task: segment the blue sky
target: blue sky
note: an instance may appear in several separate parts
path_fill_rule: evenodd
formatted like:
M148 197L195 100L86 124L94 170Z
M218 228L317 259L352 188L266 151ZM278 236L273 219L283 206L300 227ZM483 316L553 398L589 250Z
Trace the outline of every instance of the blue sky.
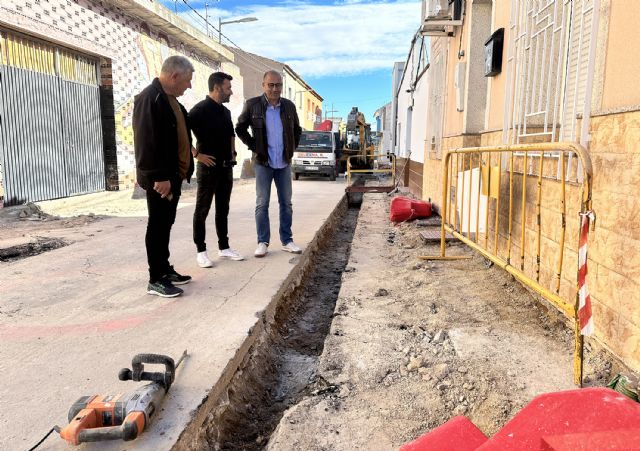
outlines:
M324 99L324 110L329 111L333 102L336 115L344 118L354 105L365 113L367 121L373 123L373 111L391 100L391 74L394 61L406 60L412 37L420 23L421 0L329 0L325 1L295 0L187 0L189 5L205 17L205 2L208 3L209 22L217 27L219 16L224 21L255 16L259 21L224 25L222 33L244 50L286 63L305 79ZM201 28L204 22L184 4L184 0L160 0L169 9L177 8L179 14ZM223 38L223 43L230 43Z

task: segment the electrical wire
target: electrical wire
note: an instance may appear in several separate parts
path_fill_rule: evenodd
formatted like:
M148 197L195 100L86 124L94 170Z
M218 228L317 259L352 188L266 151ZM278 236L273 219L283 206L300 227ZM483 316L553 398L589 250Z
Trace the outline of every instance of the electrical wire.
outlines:
M51 433L55 431L59 433L60 432L60 428L59 426L55 426L51 428L51 429L38 443L28 450L28 451L32 451L36 449L38 447L48 438Z
M238 45L227 36L221 32L221 30L209 22L206 17L202 16L198 11L189 4L187 0L182 0L182 2L206 24L207 24L216 32L222 37L236 48L246 54L241 56L245 61L252 60L260 65L264 66L268 70L273 69L264 63L255 58L252 57Z

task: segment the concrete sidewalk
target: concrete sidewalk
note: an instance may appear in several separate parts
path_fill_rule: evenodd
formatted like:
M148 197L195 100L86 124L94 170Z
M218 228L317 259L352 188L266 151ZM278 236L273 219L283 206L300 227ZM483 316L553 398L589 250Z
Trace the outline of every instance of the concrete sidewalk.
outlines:
M231 245L246 257L246 261L217 261L213 269L199 269L195 262L195 248L191 239L193 204L181 203L172 233L171 260L178 272L193 275L193 283L183 286L186 295L173 299L164 299L146 294L147 269L144 245L145 217L115 217L97 221L77 230L69 246L10 263L0 263L2 282L0 286L0 369L4 377L0 390L0 449L29 449L55 424L66 426L68 408L81 396L95 394L117 394L135 389L138 383L117 381L119 368L131 367L131 358L138 353L167 354L177 359L186 348L190 354L177 372L176 380L151 428L134 442L117 442L85 445L79 449L108 449L165 450L171 447L245 340L248 333L289 274L305 256L295 256L279 249L277 200L273 189L271 208L272 245L266 258L257 259L252 256L256 245L254 215L255 194L253 183L234 186L229 223ZM294 239L304 250L344 195L344 179L334 182L306 179L294 182ZM39 449L67 449L66 443L55 434L45 441ZM216 256L217 244L212 213L208 221L208 248Z

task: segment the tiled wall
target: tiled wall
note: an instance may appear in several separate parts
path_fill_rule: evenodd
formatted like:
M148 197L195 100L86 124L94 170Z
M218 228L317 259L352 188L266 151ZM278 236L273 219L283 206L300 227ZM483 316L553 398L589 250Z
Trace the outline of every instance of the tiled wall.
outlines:
M589 152L593 167L593 208L597 216L596 226L589 236L589 284L592 302L596 337L626 363L636 370L640 369L640 263L640 181L640 111L594 117L591 121L591 140ZM543 182L541 219L542 223L540 283L547 288L555 288L556 272L561 229L560 182L546 177ZM560 290L560 296L571 303L575 302L576 292L577 255L580 201L580 184L572 183L566 186L567 206L565 245ZM537 228L535 209L537 177L527 177L527 210L525 216L525 273L535 280L536 274L536 256ZM520 204L522 176L517 174L514 178L514 205L512 231L511 263L519 268L521 243L521 211ZM424 198L430 197L439 206L442 202L442 171L441 160L426 160L424 170ZM508 256L508 173L503 172L499 226L498 255L506 260ZM442 148L471 147L475 143L466 141L467 136L444 138ZM494 146L502 143L502 131L484 134L478 138L482 146ZM489 248L493 249L493 220L495 213L495 201L491 201L489 211L490 222ZM545 174L555 171L555 167L547 169L545 162ZM482 233L480 239L482 245L484 238ZM494 156L493 165L498 163Z
M211 60L186 47L181 43L173 41L164 34L136 18L126 15L120 10L104 2L83 0L3 0L0 4L0 24L4 22L17 30L101 57L103 84L111 82L114 107L117 169L117 184L120 189L133 187L135 180L135 165L133 147L133 135L131 121L134 95L141 91L158 74L163 59L174 54L182 54L192 61L196 70L191 88L180 100L188 109L207 94L207 80L210 73L220 68L220 62Z

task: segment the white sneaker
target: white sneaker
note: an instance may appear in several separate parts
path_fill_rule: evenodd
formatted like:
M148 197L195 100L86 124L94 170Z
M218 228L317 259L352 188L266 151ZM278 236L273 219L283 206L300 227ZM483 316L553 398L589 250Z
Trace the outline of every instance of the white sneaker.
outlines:
M238 253L238 252L231 248L228 248L223 250L219 250L218 253L219 258L229 259L233 260L238 261L244 260L244 257Z
M197 264L202 268L209 268L213 267L213 262L209 259L207 251L205 249L205 251L197 253Z
M254 256L258 258L262 258L263 257L267 254L268 250L268 243L260 242L257 247L254 253Z
M293 241L292 241L281 247L284 251L296 254L301 254L302 252L301 248L296 245Z

